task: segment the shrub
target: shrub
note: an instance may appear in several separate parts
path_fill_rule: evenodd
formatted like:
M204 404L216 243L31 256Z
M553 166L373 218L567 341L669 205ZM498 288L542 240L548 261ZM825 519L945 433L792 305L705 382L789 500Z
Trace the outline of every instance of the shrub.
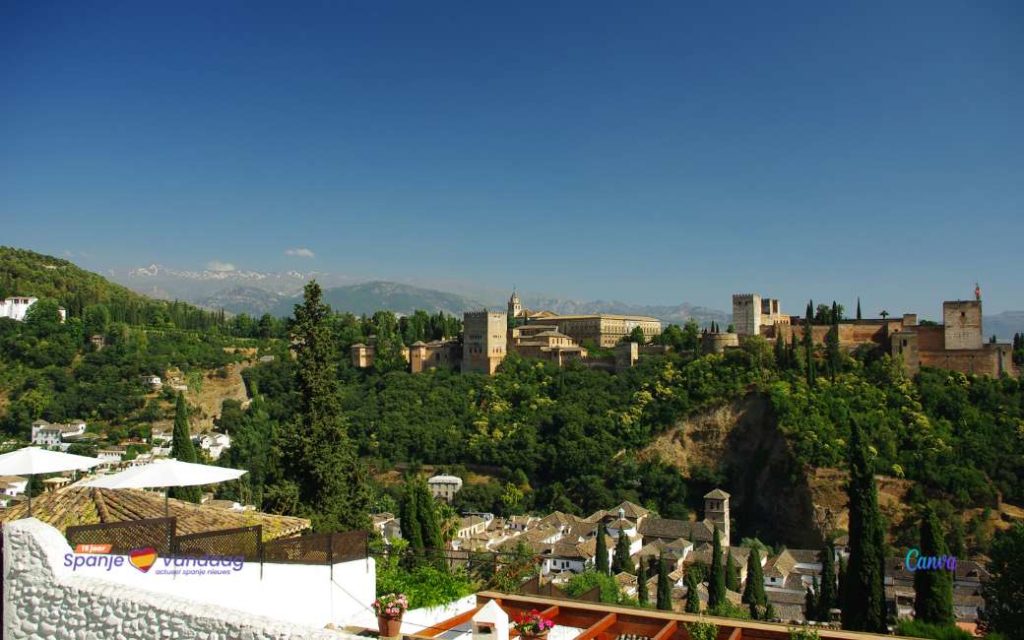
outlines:
M899 620L897 627L897 635L925 638L933 640L971 640L971 634L964 630L952 625L948 626L932 624L910 619Z

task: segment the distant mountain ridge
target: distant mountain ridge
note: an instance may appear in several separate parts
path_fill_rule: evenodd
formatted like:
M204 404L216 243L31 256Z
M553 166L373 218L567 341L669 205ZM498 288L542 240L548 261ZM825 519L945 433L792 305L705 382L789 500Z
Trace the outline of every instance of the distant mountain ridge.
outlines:
M387 281L373 281L364 283L324 289L324 301L332 306L335 311L352 313L356 315L370 315L379 310L389 310L400 315L410 315L417 310L422 310L432 313L443 312L453 315L460 315L465 311L483 308L484 304L463 296L446 292ZM282 300L270 311L273 315L284 316L291 315L295 304L301 301L301 296L297 295L289 299Z

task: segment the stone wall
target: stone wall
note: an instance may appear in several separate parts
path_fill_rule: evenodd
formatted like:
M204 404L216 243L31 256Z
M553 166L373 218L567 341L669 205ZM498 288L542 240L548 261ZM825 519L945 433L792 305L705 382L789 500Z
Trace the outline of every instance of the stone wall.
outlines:
M302 626L228 608L205 601L134 587L90 575L81 575L64 566L62 560L71 550L58 530L35 519L29 518L4 525L4 613L4 640L73 639L100 640L106 638L125 640L161 638L195 638L205 640L226 640L238 638L247 640L286 639L356 640L354 635Z

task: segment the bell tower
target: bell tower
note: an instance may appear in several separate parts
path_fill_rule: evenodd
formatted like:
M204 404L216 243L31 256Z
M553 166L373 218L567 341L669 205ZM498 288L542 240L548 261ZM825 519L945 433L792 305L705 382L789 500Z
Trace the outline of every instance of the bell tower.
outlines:
M724 547L730 546L730 511L729 504L730 494L717 488L704 495L705 505L705 520L709 521L718 528L721 534L721 542Z
M510 321L515 321L513 320L522 314L522 305L519 297L514 287L511 297L508 302L508 307L507 312Z

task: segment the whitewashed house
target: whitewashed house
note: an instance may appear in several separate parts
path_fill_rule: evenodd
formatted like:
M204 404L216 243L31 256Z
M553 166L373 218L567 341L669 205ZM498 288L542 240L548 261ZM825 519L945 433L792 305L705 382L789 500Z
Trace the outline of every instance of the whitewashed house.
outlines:
M41 446L57 446L67 440L76 440L85 434L86 424L84 420L74 420L69 423L64 424L50 423L42 419L32 422L31 440L34 445Z
M0 476L0 492L3 496L12 497L24 494L27 489L28 479L20 476Z
M229 449L231 445L231 439L228 434L214 433L202 435L199 440L199 444L200 448L207 452L211 459L215 460L219 458L225 450Z
M0 301L0 318L9 318L18 321L24 321L29 308L38 301L38 298L25 296L13 296Z

